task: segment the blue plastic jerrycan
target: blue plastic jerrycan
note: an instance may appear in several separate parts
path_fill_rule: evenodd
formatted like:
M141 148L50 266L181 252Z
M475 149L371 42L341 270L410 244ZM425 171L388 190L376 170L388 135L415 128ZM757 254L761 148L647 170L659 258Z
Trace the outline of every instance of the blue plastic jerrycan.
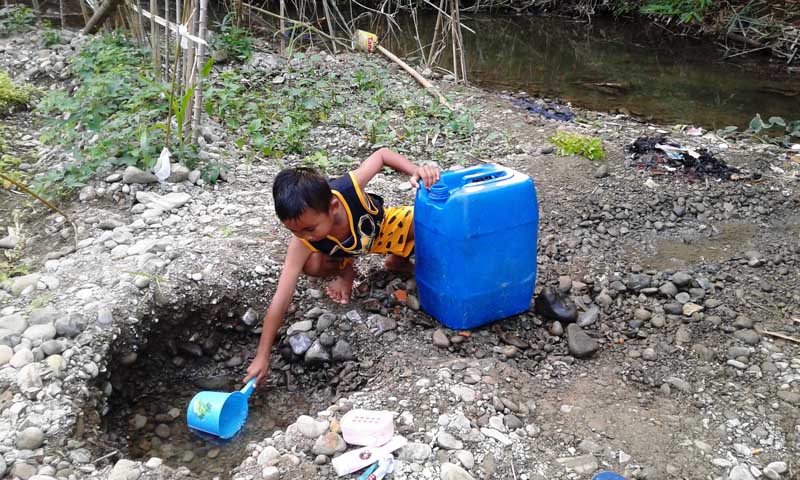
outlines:
M190 402L187 408L187 424L190 428L225 439L233 437L243 426L248 416L248 400L254 390L256 379L251 379L240 391L228 392L202 391L196 394Z
M470 329L528 310L535 285L537 261L538 203L533 180L525 174L494 164L485 164L456 171L444 172L439 182L429 189L419 188L415 201L414 225L415 237L415 271L421 308L451 329Z

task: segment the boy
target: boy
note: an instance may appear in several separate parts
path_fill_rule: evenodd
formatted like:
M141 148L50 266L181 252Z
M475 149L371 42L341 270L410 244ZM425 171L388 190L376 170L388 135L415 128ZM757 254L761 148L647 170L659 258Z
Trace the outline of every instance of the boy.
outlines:
M317 277L336 277L327 288L327 293L336 303L348 303L351 294L355 273L351 257L366 253L381 253L389 255L385 262L386 269L397 271L412 271L413 267L408 258L413 248L413 207L383 208L383 201L381 197L363 192L364 187L385 166L409 175L411 185L416 189L421 179L425 188L429 188L439 180L439 169L435 167L418 167L401 155L383 147L366 159L356 170L329 182L312 169L301 168L285 169L276 176L273 186L273 195L276 213L281 221L293 234L288 247L284 265L275 294L265 316L263 329L255 357L248 368L244 383L255 377L259 386L268 373L270 352L291 300L301 273Z

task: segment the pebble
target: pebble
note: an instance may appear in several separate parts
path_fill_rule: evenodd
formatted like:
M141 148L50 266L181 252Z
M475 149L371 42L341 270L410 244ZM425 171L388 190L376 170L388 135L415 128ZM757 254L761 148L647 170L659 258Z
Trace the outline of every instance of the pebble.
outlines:
M750 471L748 467L744 465L736 465L731 471L728 476L728 480L755 480Z
M760 343L760 336L755 330L745 329L734 332L734 337L740 340L749 345L756 345Z
M598 342L585 333L577 324L569 324L567 327L568 348L571 354L577 358L587 358L594 354L599 348Z
M598 469L598 463L594 455L587 454L585 455L570 457L566 457L558 458L556 461L564 467L567 471L574 472L580 475L589 475Z
M473 480L473 478L467 471L460 467L454 464L446 462L441 465L440 476L440 480Z
M509 437L502 433L494 429L490 428L483 427L479 430L485 436L496 440L505 446L510 446L513 442Z
M443 329L436 329L432 335L432 341L434 345L438 347L445 348L450 346L450 341Z
M331 352L333 360L339 362L343 362L352 360L355 358L351 344L344 340L341 339L336 341L335 345L332 348Z
M44 433L39 427L29 427L19 432L16 443L16 448L24 450L34 450L42 446L44 442Z
M277 464L280 458L281 454L275 447L268 445L260 452L257 458L257 464L262 465L271 466Z
M305 362L315 364L330 362L331 358L331 355L325 347L321 344L319 340L316 340L308 349L305 354L304 358Z
M276 480L280 479L280 471L277 467L273 466L267 466L262 471L261 478L264 480Z
M431 456L432 452L432 448L427 444L415 442L410 442L401 449L398 455L399 460L418 462L423 462Z
M330 425L328 421L317 421L311 417L306 415L303 415L298 418L295 424L302 435L308 438L316 439L325 433L328 429Z
M579 327L583 328L591 325L595 323L599 317L600 311L599 306L592 304L588 309L580 314L576 322Z
M440 432L437 437L436 442L439 447L448 450L459 450L463 448L463 443L452 435L448 433L444 432Z

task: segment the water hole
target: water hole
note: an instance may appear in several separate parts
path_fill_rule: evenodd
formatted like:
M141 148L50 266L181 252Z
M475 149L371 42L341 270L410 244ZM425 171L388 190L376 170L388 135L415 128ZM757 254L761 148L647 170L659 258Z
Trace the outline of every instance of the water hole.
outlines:
M257 322L248 327L242 320L247 309L231 301L223 301L216 304L178 312L161 312L164 316L154 315L139 322L136 328L121 336L112 348L110 381L113 391L108 400L108 412L103 421L104 443L119 450L124 457L146 461L152 457L161 458L170 468L186 467L198 478L230 478L230 472L246 458L248 443L258 442L294 422L300 415L315 412L329 403L332 394L327 382L331 371L286 363L279 358L272 360L273 370L266 385L258 389L250 399L248 420L242 430L232 439L225 441L191 432L186 423L186 408L193 395L202 390L231 391L241 388L245 369L258 342ZM251 310L249 322L255 312Z

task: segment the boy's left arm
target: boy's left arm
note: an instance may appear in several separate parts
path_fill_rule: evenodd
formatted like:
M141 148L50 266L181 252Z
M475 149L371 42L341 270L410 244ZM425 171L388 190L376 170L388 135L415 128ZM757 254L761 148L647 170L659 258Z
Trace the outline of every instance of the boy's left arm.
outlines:
M389 167L396 171L407 174L411 177L409 181L414 188L418 188L418 181L422 180L425 188L429 188L439 180L440 174L438 167L426 166L420 167L415 165L402 155L387 148L381 148L368 157L353 173L360 188L364 188L371 179L385 166Z

